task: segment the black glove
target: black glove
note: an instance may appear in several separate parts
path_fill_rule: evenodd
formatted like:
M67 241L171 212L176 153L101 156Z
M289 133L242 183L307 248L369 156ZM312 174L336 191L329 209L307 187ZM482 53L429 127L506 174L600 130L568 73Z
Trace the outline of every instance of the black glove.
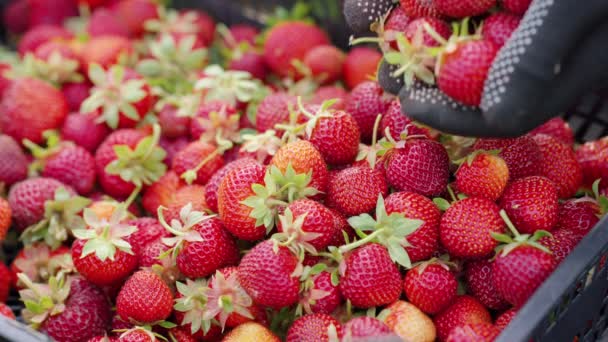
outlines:
M436 88L417 83L411 88L402 87L402 80L391 79L389 70L393 66L381 65L379 72L379 81L386 90L393 93L398 89L404 113L413 119L447 133L483 137L510 137L524 134L576 104L581 97L606 83L608 79L608 2L604 0L534 0L521 22L519 27L499 52L490 70L486 80L480 108L467 107L456 103ZM364 26L371 22L363 23L362 16L353 15L358 4L373 0L346 0L344 13L348 22L356 33L361 33ZM375 0L379 8L391 4L391 0Z

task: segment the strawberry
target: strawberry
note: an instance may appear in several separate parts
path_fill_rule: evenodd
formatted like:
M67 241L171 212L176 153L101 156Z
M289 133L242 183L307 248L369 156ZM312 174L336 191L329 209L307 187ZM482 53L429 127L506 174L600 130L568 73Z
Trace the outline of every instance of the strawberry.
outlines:
M75 112L79 111L82 103L90 94L91 85L87 82L82 82L78 83L72 82L67 82L62 85L62 91L67 102L71 112Z
M121 18L116 15L115 11L112 11L105 8L97 8L92 14L89 20L86 30L91 37L112 36L118 36L126 38L129 38L130 34L129 28Z
M526 12L532 1L533 0L503 0L503 7L508 11L520 16L524 14Z
M490 323L476 323L474 324L466 324L459 326L455 327L451 332L447 338L447 342L467 342L471 341L486 342L491 342L495 340L500 333L499 329Z
M370 338L391 335L393 332L386 324L378 319L366 316L359 316L351 319L343 325L343 340L347 341L360 339L363 338Z
M390 46L395 50L398 50L397 44L395 38L396 33L401 33L406 31L408 24L412 21L410 17L406 14L401 6L397 6L392 9L389 14L384 23L384 27L381 26L382 22L379 23L380 27L371 28L378 33L378 34L382 44L386 45L386 43L390 42Z
M405 276L403 285L405 294L410 302L418 307L419 309L428 314L436 314L444 309L456 298L458 283L454 274L449 269L447 265L430 261L431 262L421 264L409 270Z
M175 192L182 186L179 176L172 171L169 171L156 182L146 189L142 199L142 204L145 210L149 213L156 215L158 207L162 205L165 206L169 206L173 201Z
M170 267L172 262L169 257L163 258L159 258L159 256L166 254L170 247L166 245L159 239L154 242L149 243L139 250L138 256L139 266L143 268L151 267L155 265L158 265L162 267ZM170 262L165 263L166 259Z
M228 135L231 131L236 131L236 122L238 118L238 114L236 108L230 104L223 101L210 101L201 105L198 110L195 117L192 118L190 128L190 134L193 139L197 139L209 142L215 142L219 131L222 130L221 134L224 136Z
M274 333L264 326L258 323L253 322L249 322L240 325L234 329L224 336L223 342L277 342L281 341Z
M27 78L14 80L7 90L0 104L0 123L4 133L12 137L19 142L23 139L28 139L36 143L41 143L43 140L43 132L47 130L54 129L60 127L68 113L68 106L62 93L57 90L47 83L37 79ZM38 113L46 113L42 116Z
M207 279L199 279L194 281L186 278L185 282L176 282L177 289L174 310L175 321L179 324L198 340L214 340L218 338L217 336L221 334L222 330L217 324L212 324L211 319L215 316L207 313L208 295L210 291Z
M101 36L99 37L94 37L85 43L81 56L83 65L88 68L91 64L97 64L104 68L108 68L122 60L127 59L133 54L133 48L130 41L124 37L116 36Z
M22 231L27 227L38 222L43 219L45 211L45 202L53 198L55 192L58 188L63 187L71 193L75 193L72 189L64 184L54 179L46 178L31 178L18 183L13 186L9 193L8 199L12 212L12 218L16 229Z
M230 48L235 49L240 43L246 43L254 47L256 38L260 32L258 28L247 24L234 24L229 27L230 34L232 39L224 39L224 43Z
M212 212L218 212L218 201L217 197L219 188L222 181L225 176L232 171L244 165L250 164L256 164L256 160L249 158L241 158L226 164L221 168L214 173L207 183L205 187L205 201L207 205Z
M363 141L369 141L372 139L376 117L380 114L384 114L388 108L389 102L385 99L383 90L377 82L367 81L356 86L352 91L346 103L346 107L345 111L353 117L359 126L361 136Z
M501 310L506 309L509 305L498 293L493 283L492 272L492 262L486 259L481 259L476 261L469 261L465 266L465 277L467 284L467 288L470 294L478 300L484 305L490 309L495 310Z
M452 28L442 19L430 17L422 17L413 20L409 23L404 31L406 37L410 42L414 42L417 35L421 35L422 39L421 41L423 46L432 47L438 46L441 44L434 38L428 34L424 26L427 25L438 34L445 39L449 39L452 34Z
M0 303L6 302L11 288L11 272L7 266L3 263L0 263L0 275L2 276L0 282Z
M267 240L258 244L248 253L243 257L239 265L238 272L238 279L241 285L258 305L270 307L276 309L289 306L296 303L299 298L299 281L297 276L293 276L298 264L297 258L286 247L278 246L276 248L271 240Z
M466 1L448 0L433 0L434 5L440 13L446 16L454 18L462 18L480 15L485 13L496 5L496 0L470 0Z
M437 329L437 336L439 341L446 341L448 337L454 328L467 324L492 323L490 314L486 308L475 298L467 295L463 295L457 297L453 303L446 309L434 317L434 322Z
M427 17L440 17L441 15L436 6L435 1L423 0L400 0L400 4L404 11L408 16L412 18Z
M198 184L205 185L212 175L224 165L223 159L217 148L208 143L200 141L194 141L177 153L172 162L172 170L183 179L190 184L193 180Z
M309 101L311 104L322 105L322 103L328 100L334 100L336 101L332 106L333 109L338 110L343 110L345 107L345 103L348 96L348 92L341 87L337 86L327 85L329 86L321 86L316 90L313 99Z
M388 327L398 335L403 341L410 341L431 342L436 340L436 328L433 322L430 318L414 305L404 301L398 300L387 307L388 314L384 321Z
M295 21L285 21L274 26L267 32L266 39L264 44L265 58L266 63L270 69L278 75L283 77L296 75L296 71L292 63L295 60L302 61L308 52L317 46L330 44L327 34L314 25L303 22Z
M16 183L25 179L28 173L28 159L17 142L11 137L7 135L1 134L0 137L0 182L4 184L5 187L9 187Z
M354 89L359 85L368 81L375 75L379 64L382 58L382 54L374 49L366 47L353 47L347 55L343 65L343 69L342 73L346 86L350 89Z
M304 140L300 140L286 144L280 148L271 160L270 164L276 166L283 174L287 169L289 164L296 173L311 173L310 187L315 189L322 193L326 192L328 181L328 173L327 166L321 154L312 143Z
M571 147L551 136L543 134L537 134L532 137L538 145L543 156L542 160L542 164L543 175L555 183L559 198L568 198L574 196L582 182L582 171L581 167L578 163L574 152Z
M336 233L336 227L334 223L334 215L327 207L315 201L308 199L299 199L289 204L285 210L285 215L280 216L280 221L277 228L281 234L275 235L274 238L279 238L279 240L291 241L289 247L296 247L296 250L303 246L305 250L318 251L324 250L332 241Z
M18 46L18 51L21 56L23 56L28 52L34 52L39 46L48 41L53 40L68 40L73 38L73 34L63 27L52 25L42 25L33 28L27 31L20 40Z
M479 139L473 146L473 150L500 150L499 156L505 160L509 169L509 180L513 181L524 177L541 175L542 171L541 167L542 163L542 154L538 146L530 136L523 136L522 137L505 139Z
M369 308L375 306L380 306L392 303L399 299L401 292L401 276L397 267L391 259L389 253L385 247L377 243L370 243L353 251L344 257L345 270L340 280L340 290L345 299L350 300L353 306L363 308ZM364 281L361 279L374 279L374 282Z
M105 124L96 122L97 117L94 113L84 114L75 113L67 116L65 121L61 130L61 135L64 140L71 141L84 148L90 152L94 152L101 143L108 135L111 132Z
M19 34L23 33L27 30L29 25L28 20L29 4L29 0L17 0L9 3L4 7L2 19L4 24L8 31L15 34Z
M321 83L324 84L329 84L334 82L340 78L342 73L344 61L346 57L344 53L333 45L320 45L313 48L306 53L302 62L310 71L313 77Z
M20 296L27 305L22 314L26 321L43 332L55 341L85 341L95 336L104 334L111 324L111 308L104 293L98 288L89 282L79 277L65 279L52 277L47 284L34 283L21 273L20 278L28 288L20 291Z
M498 200L506 187L509 179L509 171L506 162L500 157L493 154L480 152L480 153L475 152L469 155L456 172L455 176L456 180L455 184L458 191L470 196L484 198L493 201Z
M558 264L562 262L570 253L575 248L579 241L578 236L571 231L567 230L558 230L554 232L553 231L552 236L542 237L539 241L540 244L548 248L551 252L555 259Z
M293 96L282 93L275 93L267 96L261 101L257 109L256 120L256 127L259 132L264 132L271 129L274 129L276 124L287 123L289 120L290 106L295 108L296 100Z
M35 27L41 25L61 25L66 18L76 16L78 13L76 5L73 0L57 0L50 3L44 0L29 0L29 11L28 15L29 23L29 27Z
M138 229L134 227L121 222L126 213L123 207L119 207L114 212L110 220L100 219L91 209L85 209L83 214L87 229L74 230L73 234L77 237L72 246L72 256L74 264L79 273L92 283L101 286L115 284L124 279L136 269L138 260L132 249L132 246L124 240Z
M2 302L0 302L0 316L3 316L9 319L15 320L16 318L14 314L9 306Z
M250 73L252 77L260 80L264 80L268 73L263 54L253 51L250 52L245 52L240 55L236 54L232 57L230 61L228 66L228 70L243 71Z
M193 210L203 212L207 210L207 206L204 199L204 187L199 185L185 185L187 186L180 187L173 195L171 200L167 206L165 216L170 223L174 219L179 219L181 210L184 206L189 204L192 206Z
M571 199L564 202L559 205L557 224L555 230L557 231L564 230L572 232L576 237L579 242L589 231L594 228L599 221L600 207L593 200L583 199Z
M329 341L332 339L339 339L342 337L343 331L341 324L334 318L326 314L322 314L314 314L306 315L294 321L294 322L287 332L286 341L291 342L301 341L304 342Z
M365 166L351 167L337 172L334 177L330 180L328 188L326 202L330 208L334 208L346 216L352 216L370 212L376 205L378 194L385 196L388 192L386 181L384 177L380 171L374 170L364 165Z
M535 176L519 179L510 183L507 187L499 204L506 212L521 232L531 234L538 230L544 230L549 231L553 230L557 222L558 214L558 202L557 189L553 182L547 178Z
M12 211L10 206L7 200L3 198L0 198L0 242L4 241L4 240L11 225L11 217Z
M447 48L441 59L437 82L439 89L455 100L469 106L479 106L485 81L490 67L498 51L497 47L493 43L483 40L468 40Z
M582 169L584 181L584 185L590 187L597 179L601 179L604 185L608 184L608 139L604 138L599 140L585 143L577 149L576 154L577 159Z
M8 74L12 68L11 66L5 63L0 63L0 98L2 97L5 91L10 85L12 81L13 80L8 77Z
M115 8L116 14L126 25L132 37L140 37L144 32L144 25L147 20L156 19L159 17L157 6L153 1L147 0L122 0Z
M410 139L406 141L403 147L395 149L389 154L386 171L387 179L390 185L399 191L412 191L427 196L435 196L443 193L448 183L449 173L449 158L447 152L443 146L437 142L424 138L419 139Z
M71 250L65 246L61 246L54 251L46 244L42 242L35 242L25 246L17 255L11 264L10 267L13 286L19 289L23 288L25 284L18 280L17 274L23 273L34 282L44 282L48 281L49 277L54 276L60 271L68 273L74 271L71 255Z
M134 251L139 255L140 253L147 245L157 241L164 237L169 237L170 235L158 221L157 219L148 217L140 217L138 218L132 219L125 222L126 225L133 226L137 228L135 232L128 236L127 240L131 245Z
M159 123L162 129L162 133L164 137L171 138L176 138L188 135L190 127L191 119L186 116L178 116L178 110L175 106L169 105L163 106L158 115Z
M369 1L365 2L361 1L350 1L344 2L343 10L344 16L348 19L346 20L353 31L357 33L365 33L369 31L372 24L382 18L393 6L393 2L390 0L379 0L377 1Z
M536 128L530 132L531 135L542 134L549 135L562 142L569 146L573 146L574 142L574 134L570 126L563 118L559 117L555 117Z
M518 16L505 13L496 13L489 16L484 22L482 33L485 40L492 42L495 46L499 48L503 46L518 26L519 26L521 18Z
M173 296L169 288L156 274L145 271L138 271L131 276L124 284L121 289L116 300L116 307L118 315L125 321L133 321L143 323L152 323L164 320L171 314L173 303Z
M504 330L515 316L517 313L517 309L516 311L515 307L504 312L497 317L495 322L495 326L501 330Z
M182 327L177 327L170 329L168 333L170 338L175 341L178 342L196 342L196 338L195 337L191 335L190 331Z
M318 313L330 314L338 308L342 302L342 297L338 285L333 285L331 278L331 272L324 271L312 277L309 282L307 280L303 285L303 289L299 303L304 309L307 314Z

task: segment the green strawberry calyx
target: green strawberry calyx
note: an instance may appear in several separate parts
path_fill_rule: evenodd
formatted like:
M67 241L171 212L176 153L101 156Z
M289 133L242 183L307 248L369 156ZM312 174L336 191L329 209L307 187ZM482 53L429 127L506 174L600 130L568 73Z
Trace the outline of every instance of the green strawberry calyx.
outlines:
M501 151L500 149L492 150L485 150L479 149L481 150L476 150L472 152L463 158L454 161L454 164L460 165L462 168L462 165L472 166L472 163L481 155L486 155L499 156L499 155Z
M45 160L59 152L63 147L73 145L71 142L62 142L58 132L54 130L48 130L43 132L43 136L46 140L46 147L41 146L28 139L23 139L22 143L31 153L35 160L31 162L28 167L30 176L38 175L38 172L44 168Z
M29 76L47 81L52 84L58 87L65 83L70 82L78 83L84 80L83 76L79 72L80 62L77 60L65 57L58 51L54 51L45 59L40 59L36 57L32 53L28 53L24 56L22 69L24 76Z
M523 246L531 246L549 254L553 253L545 246L537 241L546 236L552 237L552 234L543 230L539 230L531 234L520 234L517 230L504 209L500 211L500 215L511 232L513 236L492 232L491 234L493 238L501 243L496 249L496 256L504 257L517 248Z
M592 191L596 201L600 209L600 211L597 216L601 219L607 212L608 214L608 197L604 196L600 194L599 187L601 180L602 179L597 179L592 185Z
M70 294L70 278L51 276L47 284L39 283L34 283L25 273L19 273L17 276L21 283L25 285L24 289L19 291L20 296L26 307L22 312L23 318L35 329L39 328L45 320L51 316L57 315L61 313L65 310L65 302L68 298Z
M191 185L198 177L198 171L202 168L209 162L219 155L232 148L235 145L232 141L224 139L221 135L222 131L220 130L216 132L216 149L199 162L195 167L184 172L179 177L184 180L187 184Z
M390 49L384 54L384 59L389 64L397 67L390 75L395 78L402 77L405 83L406 89L411 88L417 79L427 84L431 85L435 84L435 76L432 70L435 63L435 57L428 53L428 49L425 45L423 36L424 32L421 28L415 34L411 42L410 42L401 31L395 34L398 51Z
M283 214L279 216L280 226L283 232L275 233L272 237L275 243L275 247L278 251L278 246L286 247L291 250L293 254L297 256L300 261L303 261L306 252L316 256L318 250L309 242L321 236L321 233L307 232L303 230L304 223L306 218L306 213L295 218L291 209L286 208Z
M270 157L274 156L283 144L282 140L277 135L276 130L267 130L266 132L258 134L248 133L244 133L242 136L243 143L240 148L243 151L250 153L255 154L255 159L262 163L263 163Z
M227 108L227 104L223 104L219 111L213 111L209 113L207 117L197 116L191 119L195 121L202 127L203 132L199 138L199 141L203 141L212 143L218 141L226 140L235 143L241 143L241 136L239 130L240 115L238 113L228 114ZM233 147L231 144L229 148Z
M300 300L295 312L297 316L302 316L304 313L309 314L313 314L312 307L317 301L328 296L330 293L326 291L315 288L314 283L314 279L323 272L327 272L328 266L323 263L319 263L313 266L305 266L300 277L301 284L300 287Z
M279 209L298 199L314 196L319 193L317 189L308 186L311 180L312 172L297 174L290 162L287 167L284 174L279 168L274 165L270 166L265 175L264 180L264 184L252 184L253 195L245 199L241 203L253 209L249 215L256 220L256 226L264 225L269 233L274 226L279 212Z
M412 270L416 270L417 274L422 274L428 266L433 265L438 265L448 271L452 269L458 269L459 265L455 262L451 261L449 255L446 254L439 257L434 257L428 260L419 262L413 264Z
M137 326L137 325L132 328L128 329L121 329L113 330L114 332L121 333L119 337L120 340L126 339L127 340L129 339L129 335L140 332L148 336L150 341L156 341L160 340L165 341L169 341L165 337L160 334L153 332L149 326Z
M131 244L123 239L138 231L138 227L122 223L122 222L127 215L125 206L119 205L114 211L109 220L103 218L99 218L95 212L88 208L84 209L84 220L88 228L75 230L73 232L74 236L79 239L88 241L84 245L80 259L93 253L100 261L105 261L106 259L115 260L116 253L119 251L129 254L134 255Z
M205 334L210 330L212 323L216 322L215 320L203 319L205 312L208 299L206 294L208 291L208 283L206 279L200 279L196 280L186 279L186 283L176 282L176 286L179 294L175 301L174 310L186 313L180 325L191 324L191 333L194 334L200 330L202 330Z
M150 54L153 58L144 59L140 61L136 68L142 75L148 78L154 78L163 77L171 79L187 79L191 73L200 70L203 66L207 57L207 51L203 48L195 48L195 45L197 37L194 33L183 36L178 42L172 34L166 33L161 35L159 40L152 41L148 46Z
M133 120L141 120L140 116L134 105L145 98L148 94L145 88L147 82L143 79L135 79L125 80L125 67L118 65L114 65L106 72L102 67L97 64L91 64L88 71L89 79L93 82L94 86L91 90L91 95L82 103L80 112L87 113L101 111L98 122L104 122L111 128L115 130L118 126L120 113Z
M26 229L21 236L21 240L27 244L31 244L37 241L43 241L50 246L53 250L59 248L63 242L69 239L72 231L86 228L84 220L80 214L91 202L90 199L75 195L73 195L63 187L59 187L55 191L53 199L46 201L44 205L44 218L40 221Z
M453 23L452 26L453 35L447 40L437 33L428 23L424 23L423 27L427 34L434 38L440 45L439 47L431 47L427 48L427 52L432 56L436 57L435 69L434 71L435 75L439 75L442 66L443 66L446 55L453 53L457 50L460 44L467 41L478 40L482 39L481 32L481 26L477 28L476 32L474 34L470 34L470 18L466 17L462 21Z
M175 236L161 239L162 243L172 248L160 255L161 258L171 253L174 261L185 242L200 242L204 241L199 232L194 229L196 226L215 216L208 216L201 212L192 209L192 204L190 202L181 208L179 214L179 219L172 219L170 224L166 222L163 213L167 208L159 206L157 213L158 219L161 225L169 232Z
M305 132L307 137L311 138L314 130L320 120L324 118L330 118L334 117L335 112L330 109L339 99L332 99L324 101L319 108L316 113L312 113L306 109L302 102L302 98L298 96L297 100L299 108L302 114L308 118L308 120L305 126Z
M204 71L204 77L198 80L195 84L195 90L204 91L204 97L206 101L221 100L235 107L240 102L247 103L253 99L253 95L261 85L259 82L253 79L250 73L243 71L224 70L221 66L215 64L207 67Z
M76 272L70 253L67 251L63 253L51 253L51 249L46 243L34 243L29 245L25 245L22 251L24 257L19 257L14 260L14 264L17 268L34 282L42 281L47 282L51 276L58 277L68 275ZM17 278L17 283L20 288L27 287Z
M374 169L376 165L378 157L383 157L389 151L384 145L385 141L384 139L378 140L378 131L382 119L382 115L378 114L375 120L373 133L371 145L360 144L358 153L356 159L358 161L366 160L370 167L370 168Z
M220 327L224 330L228 317L233 313L253 320L254 317L249 309L253 304L253 300L242 287L238 281L237 273L233 272L226 278L220 271L216 271L215 275L211 279L209 286L204 289L207 300L202 319L209 322L215 318L219 319Z
M375 218L366 213L361 215L349 218L348 222L355 230L360 239L339 248L340 252L344 253L369 243L374 242L384 245L387 249L392 260L402 266L408 269L412 267L411 261L405 247L411 246L407 240L407 236L413 233L424 224L424 221L416 219L409 219L400 213L396 213L387 214L382 195L379 195L376 208ZM372 232L369 235L364 232Z
M134 149L126 145L116 145L113 147L117 158L106 166L105 171L110 174L119 175L124 182L129 182L133 184L139 189L144 185L151 185L166 173L167 165L162 161L166 158L166 153L159 145L161 130L159 124L153 125L153 134L142 139Z

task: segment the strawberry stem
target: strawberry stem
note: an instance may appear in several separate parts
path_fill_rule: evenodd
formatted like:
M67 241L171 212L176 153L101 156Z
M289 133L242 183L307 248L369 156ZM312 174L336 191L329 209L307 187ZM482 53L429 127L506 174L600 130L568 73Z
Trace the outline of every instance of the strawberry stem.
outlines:
M521 235L520 234L515 227L513 223L508 216L505 210L504 209L500 211L500 215L501 217L504 221L511 232L513 233L514 237L518 237Z
M353 242L347 245L344 245L338 248L341 253L345 253L359 247L364 245L372 241L377 237L385 232L386 228L381 228L368 235L364 238Z
M185 180L187 184L191 185L197 178L197 174L200 169L207 163L220 154L221 154L220 148L216 148L214 151L205 158L194 168L186 171L180 175L180 179L181 178Z

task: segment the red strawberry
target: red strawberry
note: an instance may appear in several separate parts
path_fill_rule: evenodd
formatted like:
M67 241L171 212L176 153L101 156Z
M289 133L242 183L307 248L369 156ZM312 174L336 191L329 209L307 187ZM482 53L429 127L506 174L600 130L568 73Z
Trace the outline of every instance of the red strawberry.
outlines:
M225 39L224 42L228 47L233 49L237 47L241 43L247 43L252 46L256 44L255 43L256 38L260 32L258 28L247 24L234 24L229 27L230 33L232 39Z
M28 20L29 4L29 0L19 0L8 3L4 8L2 17L4 25L6 26L7 30L13 33L18 34L25 32L28 28L29 24Z
M204 212L208 209L204 199L204 187L199 185L187 185L181 187L174 193L172 198L167 206L166 211L164 215L168 222L170 222L174 219L179 219L181 209L186 205L190 204L195 211Z
M470 294L480 301L484 305L490 309L495 310L501 310L506 309L509 305L498 293L493 283L492 272L492 262L486 259L480 259L482 260L468 262L465 267L465 277L467 284L467 288Z
M599 221L600 208L593 200L585 199L572 199L564 202L559 205L557 224L555 231L564 230L569 231L573 233L579 242L589 231L594 228Z
M293 60L297 60L302 61L308 52L312 49L317 46L330 44L328 36L316 26L304 22L292 21L285 21L273 27L268 31L264 45L265 57L266 63L271 70L280 76L295 76L296 70L292 64Z
M97 115L92 113L86 114L75 113L67 116L62 128L61 133L62 138L73 142L93 153L110 132L109 128L105 124L96 122Z
M304 307L306 313L318 313L331 314L339 307L342 302L342 297L338 286L333 284L331 280L331 273L324 271L310 279L310 286L305 291L301 293L300 305Z
M436 263L432 262L424 263L409 270L405 276L403 285L405 293L409 301L427 314L434 314L438 313L449 306L456 297L458 284L455 275L450 271L448 266L440 263Z
M354 47L347 55L343 65L343 77L346 85L349 89L353 89L359 85L368 81L375 75L379 64L382 58L382 54L375 49L364 47Z
M509 184L506 189L501 200L500 205L504 209L515 225L520 231L527 234L531 234L538 230L544 230L549 231L553 230L557 222L558 214L558 202L557 189L553 182L544 177L538 177L536 176L519 179Z
M437 329L438 341L446 341L449 335L454 328L467 324L486 323L492 323L491 317L488 311L479 301L472 297L467 295L463 295L457 297L453 303L445 310L434 317L434 322Z
M484 39L489 41L499 48L503 46L510 37L515 29L519 26L521 17L505 13L496 13L491 15L484 21L482 34Z
M320 45L313 48L305 54L303 61L302 61L305 66L310 69L312 76L323 84L328 84L334 82L341 77L344 61L346 57L344 53L333 45Z
M187 116L179 117L177 108L171 105L165 105L160 111L158 115L159 123L162 129L162 133L164 137L171 138L176 138L189 135L189 132L191 119Z
M414 42L418 34L421 35L422 39L421 41L422 45L430 47L438 46L441 44L434 38L428 34L424 26L428 24L432 30L433 30L442 37L447 40L452 34L452 28L443 20L431 17L423 17L412 20L405 29L405 36L410 42Z
M167 167L171 167L174 159L178 152L184 149L189 143L189 139L185 137L181 137L174 139L169 139L162 136L159 141L159 146L166 152L166 156L163 162Z
M309 121L307 125L307 138L319 151L322 155L326 163L333 165L341 165L349 163L355 160L359 149L360 133L357 123L352 116L343 111L326 110L322 107Z
M91 85L86 82L76 83L70 82L62 84L62 91L67 102L71 112L75 112L79 111L82 103L90 94Z
M407 140L402 148L397 148L390 152L387 164L386 173L389 184L399 191L412 191L427 196L435 196L443 193L448 183L449 173L449 158L447 152L443 146L437 142L423 138L421 139L411 139Z
M370 243L353 251L345 256L344 262L346 266L344 273L340 280L340 290L345 299L350 300L355 307L368 308L375 306L380 306L392 303L399 299L401 292L401 276L397 267L392 260L386 248L380 244L374 243ZM371 279L375 280L373 282L369 281Z
M275 253L272 240L267 240L258 244L245 255L242 259L238 269L238 278L240 283L256 304L277 309L295 304L299 298L299 282L298 277L293 275L298 263L297 258L286 247L279 247Z
M235 107L222 101L212 101L204 103L200 106L196 115L191 121L190 130L190 134L193 139L197 139L209 142L215 142L217 131L223 129L222 133L224 136L230 133L229 130L233 129L233 127L223 126L231 124L228 119L238 114ZM224 122L215 123L215 120L220 120ZM212 115L223 115L217 118Z
M397 51L397 46L396 41L394 35L397 33L402 33L406 31L408 25L412 20L405 12L401 6L397 6L391 10L389 15L384 24L384 31L383 36L378 37L391 42L391 47ZM379 30L378 34L382 34L382 30Z
M33 28L26 32L20 40L18 47L18 51L21 56L25 55L28 52L33 52L42 44L53 39L62 40L68 40L73 38L73 34L63 27L51 25L42 25Z
M51 2L44 0L29 0L29 11L28 15L29 23L29 27L35 27L41 25L60 25L69 17L76 16L78 13L76 5L73 0L58 0Z
M120 291L116 300L116 307L118 315L125 321L133 321L143 323L152 323L166 319L171 314L173 303L173 296L169 288L156 274L145 271L138 271L125 282Z
M363 166L349 167L336 173L329 182L326 201L328 205L346 216L353 216L372 211L375 208L379 193L385 196L388 192L386 181L383 175L380 171L374 170L365 165Z
M304 140L300 140L286 144L280 148L269 163L275 166L284 174L290 164L296 173L311 173L311 178L309 186L323 193L327 190L328 182L328 173L327 166L321 154L312 143Z
M538 145L543 156L542 160L542 164L543 175L555 183L557 189L559 198L568 198L575 195L582 182L582 171L580 166L577 161L576 156L571 147L551 136L544 134L537 134L532 137Z
M0 242L4 241L7 233L11 225L11 217L12 213L11 208L7 200L3 198L0 198Z
M0 316L3 316L9 319L15 320L16 318L12 310L9 306L2 302L0 302Z
M462 18L480 15L485 13L496 5L496 0L468 0L464 1L452 0L433 0L434 5L441 14L454 18Z
M0 98L2 97L5 91L10 85L12 81L12 79L8 78L8 72L13 69L12 68L11 66L5 63L0 63Z
M499 316L497 318L495 322L495 326L501 330L504 330L515 316L517 313L517 309L516 311L515 307L504 312Z
M28 171L28 159L17 142L12 137L2 134L0 136L0 180L6 187L10 187L15 183L23 180L27 177Z
M447 338L447 342L468 342L472 341L483 342L493 342L497 338L501 331L491 323L476 323L474 324L466 324L459 326L455 327L451 332Z
M534 129L530 134L532 135L541 134L545 134L549 135L571 147L574 143L574 134L570 126L563 118L559 117L555 117L542 125Z
M112 11L105 8L98 8L92 13L87 26L87 32L92 37L98 37L107 35L112 36L117 36L129 38L130 34L130 30L124 20L118 16L115 11Z
M374 125L376 118L379 114L384 114L388 108L389 104L388 100L384 98L384 94L383 90L377 82L369 81L358 84L352 91L346 103L346 112L352 115L359 127L363 141L371 141L373 135Z
M228 70L245 71L250 73L252 77L262 80L264 80L268 73L267 67L264 59L264 55L258 52L252 51L244 52L239 55L237 54L233 55L228 65Z
M539 240L539 243L548 248L551 252L555 259L558 264L562 262L570 253L575 248L579 241L579 237L571 231L567 230L558 230L553 232L551 236L544 237Z
M370 338L391 335L393 332L385 323L375 318L365 316L361 316L350 319L343 327L344 335L345 340L351 339Z
M524 177L541 175L542 154L538 146L530 136L523 136L518 138L502 139L479 139L473 146L473 150L502 150L499 154L506 162L509 169L509 174L510 182Z
M48 245L42 242L37 242L25 246L17 255L10 266L12 280L13 286L19 289L23 288L25 284L18 280L17 274L24 273L34 282L48 281L49 277L55 275L59 270L70 271L74 271L71 258L71 251L68 247L62 246L53 251Z
M205 201L210 210L214 212L218 212L218 191L221 183L223 179L227 174L236 169L244 165L253 164L257 164L256 160L249 158L241 158L226 164L221 168L214 173L207 183L205 187Z
M443 56L437 80L438 88L455 100L469 106L479 106L486 77L498 50L494 44L488 41L482 40L469 40L469 41L458 43L452 48L447 50Z
M205 185L213 174L223 166L224 162L222 157L216 147L208 143L200 141L194 141L188 145L175 156L172 162L172 168L175 173L188 182L187 172L194 172L194 181L198 184Z
M134 251L139 255L141 250L148 245L159 240L163 237L169 237L170 235L160 223L155 218L147 217L140 217L128 221L124 224L131 226L134 226L138 229L126 239L131 245Z
M386 112L381 121L381 126L382 134L385 135L388 127L390 135L393 139L398 139L402 133L406 133L408 136L415 135L424 135L429 136L427 130L418 126L407 116L403 114L401 104L399 100L395 99L390 104Z
M158 18L158 14L157 5L153 2L149 0L122 0L115 8L117 15L123 20L132 36L137 37L141 36L144 32L144 25L147 20Z
M130 41L124 37L114 36L101 36L99 37L93 37L87 42L85 44L81 54L83 65L88 68L92 64L98 64L104 68L108 68L113 65L118 63L120 59L128 58L133 52L133 48Z
M151 267L154 265L159 265L165 267L170 267L172 262L169 257L159 259L160 255L168 251L170 247L165 245L160 239L156 241L148 244L141 249L138 255L139 266L143 268ZM165 261L170 261L166 264Z
M348 92L341 87L329 85L330 86L321 86L316 90L313 98L309 103L319 105L328 100L336 100L332 107L333 109L338 110L343 110L345 107L345 103L348 96Z
M455 184L458 191L470 196L484 198L493 201L498 200L506 187L509 179L509 171L506 162L501 157L483 152L478 154L473 154L467 157L455 174L456 180Z
M440 17L441 15L438 10L435 4L435 1L423 0L400 0L401 7L402 7L406 14L412 18L427 17Z
M503 7L508 11L513 13L517 15L522 15L526 12L532 1L533 0L503 0Z
M182 185L179 176L172 171L169 171L156 182L146 189L142 199L142 204L145 210L149 213L156 215L158 207L162 205L165 206L169 206L173 201L175 193Z
M326 314L311 314L298 318L287 331L286 342L306 342L329 341L332 339L339 339L342 337L343 331L341 324L334 318Z
M300 199L289 204L286 209L291 213L282 216L277 228L285 240L292 241L296 246L311 245L315 250L320 251L326 248L334 238L336 234L336 226L334 223L334 214L326 207L318 202L308 199Z
M296 99L292 96L282 93L275 93L269 95L261 101L257 109L256 120L256 127L259 132L263 132L275 128L275 125L282 123L287 123L289 120L289 116L290 104L295 110Z
M23 139L28 139L36 143L44 142L42 133L47 130L54 129L60 127L68 113L68 106L62 93L57 90L50 85L37 79L30 78L16 79L6 91L0 106L0 124L4 133L15 138L19 143ZM40 115L40 113L45 113L45 115Z
M11 273L9 269L4 263L0 263L0 298L0 303L6 302L7 299L11 288Z
M604 138L599 140L585 143L576 151L576 156L583 172L584 184L589 187L598 179L602 179L601 184L608 185L608 139Z

